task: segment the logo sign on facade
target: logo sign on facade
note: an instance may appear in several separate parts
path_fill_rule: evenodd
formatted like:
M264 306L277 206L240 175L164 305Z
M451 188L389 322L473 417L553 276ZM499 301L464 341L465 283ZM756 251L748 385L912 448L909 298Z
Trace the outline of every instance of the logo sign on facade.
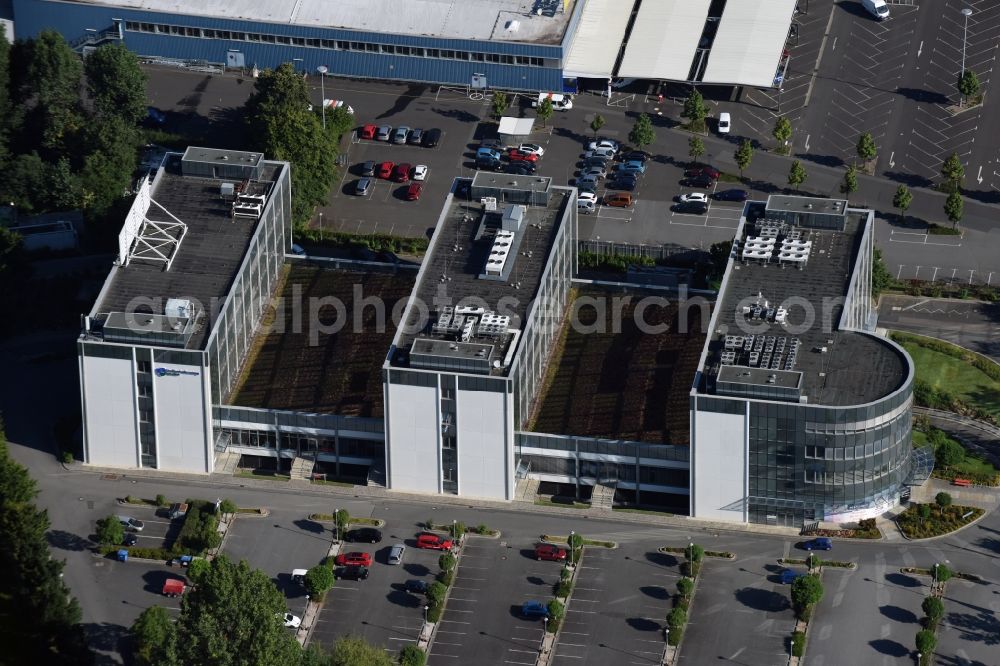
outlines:
M181 370L159 367L155 369L155 374L157 377L178 376L184 375L197 376L201 375L198 372Z

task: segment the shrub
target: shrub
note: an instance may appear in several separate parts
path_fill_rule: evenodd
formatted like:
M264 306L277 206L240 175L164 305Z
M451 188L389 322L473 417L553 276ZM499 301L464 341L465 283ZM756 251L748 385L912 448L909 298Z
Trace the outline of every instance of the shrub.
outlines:
M63 463L70 464L74 462L74 454L70 451L67 450L62 452L62 459Z
M440 581L436 581L428 587L426 595L428 600L432 606L440 606L443 602L447 592L447 586Z
M549 613L550 621L555 621L557 624L565 615L565 605L560 601L556 599L551 599L547 606Z
M686 550L685 554L688 560L699 564L703 559L704 555L704 549L700 546L696 544L691 544Z
M801 619L806 620L803 614L822 599L824 592L823 586L818 576L814 575L808 575L797 578L792 584L790 596L793 606Z
M485 535L490 533L490 530L486 524L480 524L475 528L474 528L477 533L481 535Z
M804 655L805 643L805 633L801 631L794 631L792 635L791 648L792 656L801 657Z
M158 507L163 507L167 505L166 497L162 494L157 494L155 498L155 502Z
M934 634L932 631L924 629L920 631L916 634L916 646L918 651L924 655L928 655L932 654L936 646L936 639Z
M424 528L427 530L433 530L435 526L433 519L428 519L428 520L424 522Z
M570 580L572 576L572 572L566 567L562 567L560 570L560 580L565 581Z
M454 571L448 570L450 571L441 571L437 574L436 578L439 582L447 587L450 587L454 580Z
M453 524L452 532L452 536L455 540L459 540L463 537L467 530L467 529L464 523L459 521Z
M873 518L867 518L869 519L864 519L859 522L858 526L860 530L872 530L876 529L876 520Z
M439 622L441 617L443 613L443 607L439 606L431 605L427 613L427 621L431 623L435 623Z
M451 552L441 554L438 561L439 567L442 571L449 572L455 569L456 563L456 558Z
M929 519L931 514L931 510L930 505L926 504L919 504L917 510L918 515L923 519Z
M106 518L100 519L96 522L96 533L97 539L100 544L109 545L121 544L124 537L124 529L117 517L109 514Z
M126 495L124 499L126 503L130 504L135 502L135 500L133 496L129 494L130 495Z
M326 592L333 587L335 580L333 572L331 568L324 564L319 564L309 569L304 577L303 582L308 594L314 599L321 600Z
M681 565L680 569L682 574L690 578L696 578L700 572L701 562L684 561Z
M426 653L415 645L407 645L400 651L399 662L399 666L425 666L427 657Z
M677 627L675 628L670 628L668 632L668 637L667 639L668 645L675 647L679 645L682 639L684 631L682 627Z
M677 581L677 587L679 592L682 597L688 598L692 595L694 587L694 582L691 578L683 577Z
M572 582L567 579L563 579L555 585L555 596L562 598L568 597L572 589Z
M178 537L178 542L183 549L195 554L201 554L210 549L218 547L221 541L218 531L218 521L214 513L214 504L200 500L194 500L188 499L189 509Z
M673 607L678 608L683 608L684 610L688 610L690 606L691 601L690 597L686 597L679 595L673 595Z
M679 606L672 609L668 614L666 619L668 625L671 629L685 626L687 621L687 613L685 609Z
M939 507L944 508L950 506L952 503L952 499L951 495L945 492L938 492L935 497L935 502Z
M816 568L822 564L821 560L815 553L810 553L806 560L806 564L809 569L813 569Z
M219 506L219 511L223 514L234 514L239 509L235 502L227 498L222 500Z
M937 565L934 575L936 581L943 583L948 581L955 574L945 565Z

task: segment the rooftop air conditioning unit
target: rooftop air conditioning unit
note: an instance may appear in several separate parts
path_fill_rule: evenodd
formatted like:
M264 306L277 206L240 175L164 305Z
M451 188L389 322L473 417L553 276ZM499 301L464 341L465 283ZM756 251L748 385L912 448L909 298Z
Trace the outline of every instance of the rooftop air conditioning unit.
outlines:
M193 314L193 307L191 301L187 299L182 299L172 298L167 300L164 312L167 317L176 318L191 318Z

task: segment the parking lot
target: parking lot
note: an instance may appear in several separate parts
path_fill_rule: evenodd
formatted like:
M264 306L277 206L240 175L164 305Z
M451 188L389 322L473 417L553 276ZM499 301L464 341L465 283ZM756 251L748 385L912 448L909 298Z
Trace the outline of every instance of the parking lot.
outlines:
M519 612L524 601L534 600L546 603L552 598L554 585L558 582L561 564L550 561L536 561L534 557L534 541L520 535L510 539L506 536L498 540L472 536L467 541L453 587L429 654L428 664L499 664L534 665L544 630L542 620L523 618Z
M680 576L677 557L648 550L648 545L629 543L618 549L586 548L552 662L555 666L577 666L617 663L644 666L661 663L664 646L664 632L666 615L672 607L671 598L676 591L676 583Z
M417 549L414 536L401 537L411 528L401 525L389 525L383 530L384 538L380 544L345 543L340 552L368 552L374 554L368 580L338 580L328 593L310 636L310 641L329 647L339 637L351 634L361 636L373 644L381 646L395 656L404 645L416 642L422 626L425 598L405 591L406 580L421 579L430 584L438 570L439 551ZM389 565L387 559L391 545L402 542L407 546L402 565Z
M997 618L1000 606L995 594L989 594L990 599L984 605L984 598L988 598L984 588L988 586L989 582L979 583L953 579L948 582L944 601L946 612L938 633L938 648L936 652L944 664L988 664L996 661L997 646L1000 642L1000 622ZM994 548L998 544L993 540Z
M143 522L143 531L133 532L138 540L135 546L143 548L169 548L177 537L183 524L183 519L171 520L167 515L167 509L143 504L134 504L130 505L119 505L115 510L115 515L132 517Z

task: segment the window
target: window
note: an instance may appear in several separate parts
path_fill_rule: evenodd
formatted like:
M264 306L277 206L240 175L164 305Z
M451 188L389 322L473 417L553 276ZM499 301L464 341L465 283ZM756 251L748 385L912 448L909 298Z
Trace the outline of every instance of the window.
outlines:
M306 41L304 38L298 37L291 37L291 43L295 45L302 46L306 45Z
M282 35L278 35L275 39L276 39L276 43L282 44L286 44L286 45L291 43L291 38L287 36Z
M322 46L325 40L314 38L306 38L305 42L307 46L318 48ZM334 48L334 42L330 41L328 48Z
M193 37L201 37L201 31L199 28L189 27L185 29L186 36Z
M339 40L336 43L336 48L343 50L351 50L351 43L347 41Z
M151 373L151 365L150 361L138 361L138 371L141 373Z
M183 27L179 26L170 26L170 30L171 34L178 35L183 35L184 31Z
M406 56L410 55L410 48L406 46L397 46L396 49L398 55L402 55Z
M433 58L437 58L441 57L441 50L434 48L427 48L425 51L426 57Z
M158 33L165 34L170 34L170 26L165 24L160 24L156 26L156 28Z
M363 51L365 50L365 43L359 42L351 42L351 48L352 50Z
M456 440L454 436L444 436L442 442L442 449L454 450L456 447Z
M381 52L385 54L395 54L397 48L393 45L381 45Z
M440 50L440 57L448 59L452 59L456 57L455 51L451 50Z

